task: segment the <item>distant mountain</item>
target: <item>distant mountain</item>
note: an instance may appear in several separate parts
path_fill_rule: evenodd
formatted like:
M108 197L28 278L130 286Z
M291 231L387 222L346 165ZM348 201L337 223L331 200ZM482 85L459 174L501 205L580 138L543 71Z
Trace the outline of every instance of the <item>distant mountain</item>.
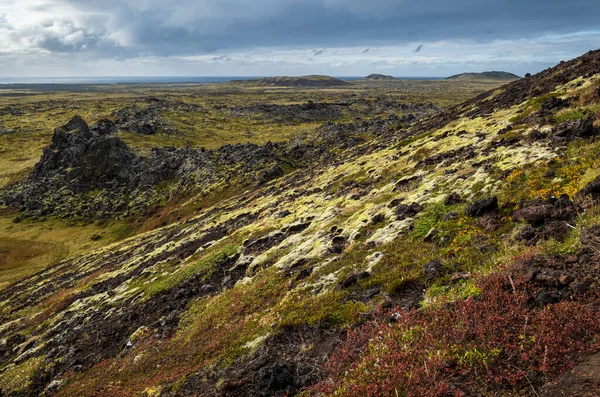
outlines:
M329 76L321 75L307 75L309 76L289 77L285 76L273 77L268 77L260 79L253 79L244 81L234 80L233 83L241 83L245 85L270 86L283 87L334 87L351 85L351 83Z
M396 80L396 78L390 75L376 74L371 74L366 77L365 76L365 80Z
M447 78L447 80L460 80L467 79L490 80L502 80L511 81L521 79L521 77L511 73L500 71L488 71L490 72L472 73L464 73L455 75Z

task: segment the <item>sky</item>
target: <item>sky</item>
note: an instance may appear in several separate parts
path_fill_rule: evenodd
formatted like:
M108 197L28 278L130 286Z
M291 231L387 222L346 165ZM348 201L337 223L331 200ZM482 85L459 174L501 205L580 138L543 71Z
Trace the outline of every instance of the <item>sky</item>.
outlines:
M0 0L0 77L122 76L252 76L326 74L336 76L361 76L373 73L382 73L397 76L445 76L470 71L504 70L518 74L533 73L600 47L600 0L248 0Z

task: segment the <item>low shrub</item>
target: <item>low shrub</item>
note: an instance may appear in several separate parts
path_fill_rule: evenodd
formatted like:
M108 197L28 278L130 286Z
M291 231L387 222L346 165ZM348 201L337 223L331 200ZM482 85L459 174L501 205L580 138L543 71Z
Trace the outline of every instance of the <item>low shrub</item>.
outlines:
M500 390L514 391L533 388L552 376L566 371L576 363L579 357L597 348L597 339L600 334L599 310L584 306L584 300L563 302L542 308L531 306L526 284L505 274L492 276L477 284L481 295L419 311L382 313L373 321L349 332L347 340L335 351L326 368L326 379L310 389L309 393L342 396L435 396L484 395L486 390Z

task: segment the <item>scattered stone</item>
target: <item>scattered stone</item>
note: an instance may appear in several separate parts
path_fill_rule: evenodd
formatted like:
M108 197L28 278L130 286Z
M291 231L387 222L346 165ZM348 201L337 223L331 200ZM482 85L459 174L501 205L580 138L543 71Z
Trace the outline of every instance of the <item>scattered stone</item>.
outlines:
M553 239L559 242L565 241L568 236L573 229L567 222L563 221L551 221L545 225L544 229L542 233L542 238L546 240Z
M535 228L528 224L527 224L517 232L514 238L519 241L523 241L530 245L536 244L539 239L539 235L538 232Z
M404 177L397 181L394 188L393 187L393 191L401 191L405 189L412 183L417 181L422 177L418 175L414 175L412 176Z
M443 276L447 274L448 271L441 261L436 259L423 265L423 272L427 281L430 281Z
M537 304L541 307L542 307L560 302L560 294L556 291L543 291L536 295L535 300Z
M338 254L342 253L347 245L347 240L344 236L340 235L338 235L333 237L331 241L331 245L330 250L332 253L336 253Z
M284 210L279 212L278 212L273 216L277 219L281 219L286 217L290 215L292 213L288 210Z
M95 241L99 241L101 238L102 240L102 236L98 234L95 234L90 237L90 240Z
M501 217L497 215L493 214L487 213L477 219L476 223L479 227L488 232L494 232L501 228L503 224Z
M569 120L562 123L555 127L552 131L552 136L554 140L561 141L569 141L576 138L588 137L594 135L593 117L592 119L591 117L586 119L580 120Z
M360 272L358 272L352 273L338 283L339 287L340 288L342 289L350 287L358 282L358 281L369 277L370 275L368 272L364 271Z
M597 397L600 393L600 354L596 354L586 358L584 362L579 365L572 370L560 376L551 382L542 387L539 394L540 397Z
M251 242L246 242L244 251L244 255L254 255L265 251L281 242L287 237L287 233L280 231L274 231L268 235Z
M554 272L547 270L543 270L535 274L534 281L538 284L544 286L551 287L555 287L559 285L559 281L558 277Z
M305 230L311 225L311 221L306 221L308 222L297 222L289 225L283 229L283 232L287 234L296 234L301 232Z
M264 379L268 379L268 389L272 391L278 391L285 390L294 386L295 378L287 364L274 363L269 367L262 368L259 372L258 376Z
M533 141L537 141L542 140L547 138L547 134L543 133L536 129L535 128L528 136L529 140Z
M447 196L444 202L444 204L448 206L458 204L462 202L462 198L461 197L458 193L454 192Z
M567 221L573 219L577 214L576 209L568 196L564 195L557 199L553 199L544 201L538 200L534 200L521 203L521 209L517 210L513 215L513 221L518 222L525 222L533 226L540 226L550 221L560 220Z
M432 242L436 236L437 234L437 230L434 226L434 228L431 228L427 234L423 239L424 242Z
M387 207L389 208L393 208L398 206L398 205L402 203L403 200L398 198L391 200L390 203L388 203Z
M595 180L586 185L583 189L576 193L576 197L581 197L590 196L594 199L596 199L600 198L600 176L598 176Z
M139 108L136 104L122 109L116 113L116 124L119 129L145 135L152 135L160 133L170 135L180 135L181 133L159 116L159 107L155 105L152 105L145 108Z
M405 204L401 204L396 207L395 213L398 220L402 220L408 218L412 218L424 209L419 203L414 202L409 205Z
M446 213L442 219L445 221L451 220L456 218L459 216L458 212L454 211L448 211L450 212Z
M49 392L54 393L58 392L61 387L63 386L64 382L64 380L52 380L54 381L50 382L46 388L46 391Z
M383 222L385 219L385 215L381 213L378 213L372 217L371 222L373 224L377 224Z
M463 280L470 279L471 277L471 273L469 272L457 272L455 273L454 273L450 276L451 282L455 283L456 282Z
M465 212L467 216L474 217L479 217L487 213L492 212L498 209L498 202L497 197L493 196L493 197L486 198L478 200L471 204L467 205Z
M563 286L566 286L570 284L575 281L575 279L572 275L566 274L561 274L558 279L559 284Z
M541 111L545 113L552 113L551 111L556 109L560 109L569 106L569 101L558 97L552 96L542 102L541 109Z
M373 287L365 291L364 296L365 299L369 300L371 299L378 294L382 290L378 287Z

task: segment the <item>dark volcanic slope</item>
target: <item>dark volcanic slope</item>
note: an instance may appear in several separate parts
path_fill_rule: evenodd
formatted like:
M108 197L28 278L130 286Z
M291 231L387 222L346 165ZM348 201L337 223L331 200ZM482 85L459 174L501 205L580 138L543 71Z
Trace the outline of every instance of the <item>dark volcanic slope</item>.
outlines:
M215 151L164 149L145 159L134 154L106 128L89 127L79 118L56 130L53 142L28 180L8 190L9 196L35 211L81 193L90 199L117 186L138 196L148 181L204 180L219 174L221 186L238 177L248 181L248 189L197 212L197 216L95 251L69 258L0 290L0 395L119 396L291 396L318 382L325 395L356 396L379 394L414 397L452 395L498 396L503 395L535 396L542 385L595 351L600 334L599 316L600 174L598 163L600 127L600 51L490 92L423 123L383 119L344 124L326 123L309 136L281 145L239 145ZM274 179L284 165L297 167ZM264 183L256 183L264 171L269 175Z
M563 84L579 78L588 78L596 74L600 67L600 49L589 52L582 56L569 61L563 62L556 66L529 77L518 80L505 85L498 89L487 92L452 108L432 118L425 124L424 129L430 129L437 128L461 117L467 117L472 118L484 115L522 103L531 98L547 95Z

